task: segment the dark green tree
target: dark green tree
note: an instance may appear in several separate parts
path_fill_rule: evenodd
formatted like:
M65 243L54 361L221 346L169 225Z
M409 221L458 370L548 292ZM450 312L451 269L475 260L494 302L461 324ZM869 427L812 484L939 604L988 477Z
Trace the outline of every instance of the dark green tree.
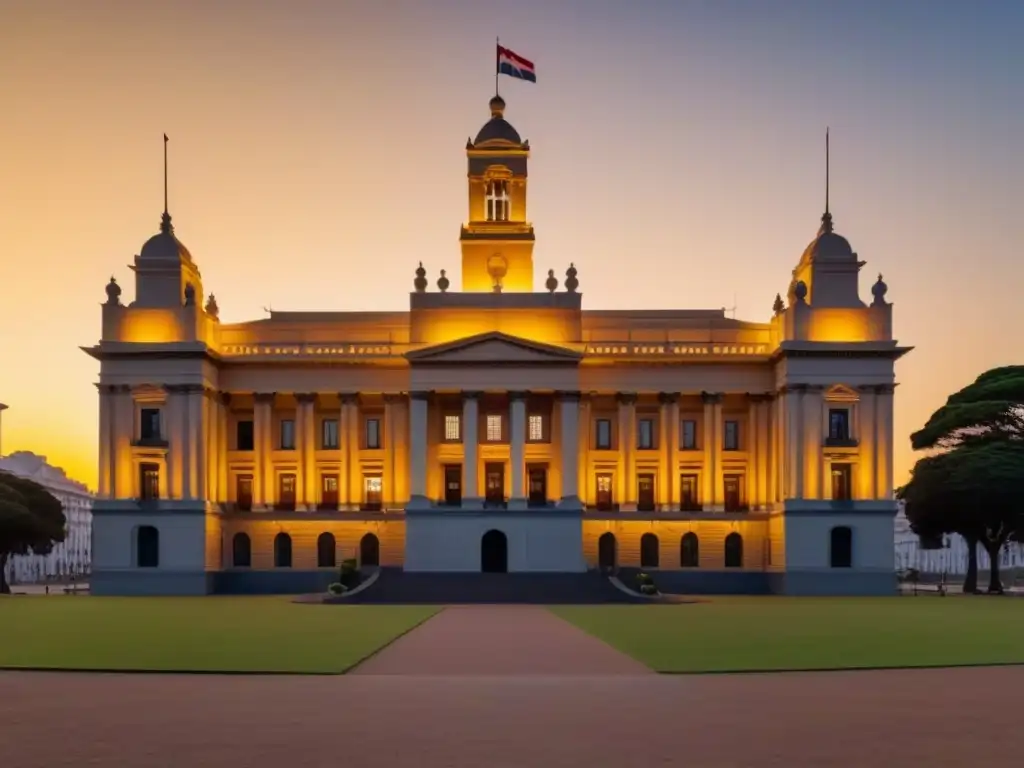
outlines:
M981 442L1024 440L1024 366L1007 366L986 371L972 383L949 397L946 403L932 415L925 426L910 437L914 450L949 449Z
M11 556L32 553L45 555L49 553L55 544L64 541L66 521L61 502L42 486L32 480L0 471L0 595L11 592L5 576L5 566Z

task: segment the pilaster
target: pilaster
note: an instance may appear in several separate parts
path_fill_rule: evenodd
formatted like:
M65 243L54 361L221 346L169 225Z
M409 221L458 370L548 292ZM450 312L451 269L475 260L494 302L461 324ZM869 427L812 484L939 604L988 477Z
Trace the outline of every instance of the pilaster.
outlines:
M592 425L591 401L589 397L581 397L579 413L579 423L577 467L580 499L583 504L593 503L593 491L590 466L590 451L593 445L593 441L591 433Z
M876 402L877 500L889 500L893 498L893 425L894 395L895 385L891 384L878 385L875 392Z
M425 507L430 505L427 493L428 435L430 393L424 391L410 392L409 475L410 489L409 507Z
M674 510L676 506L673 489L676 484L673 479L677 474L678 461L677 460L679 419L678 410L678 394L662 392L658 396L660 407L660 424L658 432L659 462L659 470L658 474L659 484L658 496L659 508L663 510Z
M555 393L560 406L562 465L562 494L559 505L563 507L578 508L580 504L578 485L579 415L580 393L576 391L564 391Z
M479 502L481 498L478 476L479 463L478 448L479 429L478 422L480 392L470 391L462 391L463 401L462 435L464 454L463 479L465 501L472 503Z
M621 392L616 395L618 406L618 452L619 456L618 477L618 491L616 497L620 502L620 509L624 511L635 511L636 501L635 454L636 401L637 393Z
M526 406L526 399L529 393L522 391L510 391L508 395L510 403L510 448L511 482L509 508L514 509L521 509L527 507L527 496L524 477L525 473ZM573 465L577 466L577 456L573 456Z

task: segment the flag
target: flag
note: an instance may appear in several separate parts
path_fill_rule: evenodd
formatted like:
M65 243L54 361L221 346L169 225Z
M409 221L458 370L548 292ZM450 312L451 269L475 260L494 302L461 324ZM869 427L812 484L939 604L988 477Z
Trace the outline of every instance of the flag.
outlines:
M534 66L532 62L518 55L511 50L497 45L497 73L532 82L536 82L536 75Z

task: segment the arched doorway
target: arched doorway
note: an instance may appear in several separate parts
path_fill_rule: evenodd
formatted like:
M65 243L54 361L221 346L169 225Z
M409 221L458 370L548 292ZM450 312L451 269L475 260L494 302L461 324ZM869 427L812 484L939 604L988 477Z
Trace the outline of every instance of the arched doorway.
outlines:
M379 538L373 533L367 533L362 538L360 542L360 567L375 567L379 566L380 554Z
M481 571L487 573L508 573L508 546L506 534L498 530L491 530L483 535L481 542Z
M614 534L610 532L606 532L599 537L598 544L598 552L599 566L602 568L614 568L617 564L617 543Z
M640 542L640 559L642 568L657 568L659 565L659 541L657 536L652 533L646 533L642 535Z

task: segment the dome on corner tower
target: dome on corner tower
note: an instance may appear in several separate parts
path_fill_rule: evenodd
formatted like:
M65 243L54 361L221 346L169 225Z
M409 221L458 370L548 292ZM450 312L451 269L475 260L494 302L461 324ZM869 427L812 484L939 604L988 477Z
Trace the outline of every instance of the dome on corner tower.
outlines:
M187 248L175 237L170 215L165 212L161 221L160 232L146 241L139 254L139 259L147 261L167 261L192 263L192 258Z
M826 213L822 218L822 224L816 237L806 248L801 259L801 264L812 262L843 262L856 261L856 255L847 239L833 231L831 214Z
M522 139L514 127L503 117L505 102L501 97L496 95L490 100L489 105L491 113L491 118L480 130L474 140L474 145L479 145L486 142L495 141L508 142L517 146L522 144Z

